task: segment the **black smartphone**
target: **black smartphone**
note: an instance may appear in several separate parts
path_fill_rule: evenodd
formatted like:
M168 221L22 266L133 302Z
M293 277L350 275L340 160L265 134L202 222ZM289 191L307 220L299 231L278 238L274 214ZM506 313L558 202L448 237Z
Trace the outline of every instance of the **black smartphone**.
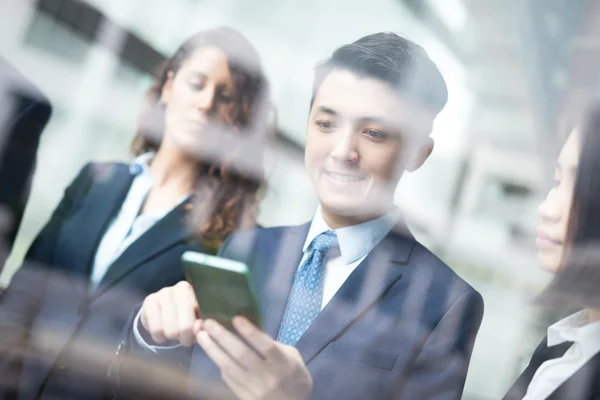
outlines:
M261 313L253 286L251 282L249 269L245 263L192 251L186 251L181 258L186 279L193 287L204 319L213 318L228 328L232 329L231 320L237 315L246 317L259 328L263 328Z

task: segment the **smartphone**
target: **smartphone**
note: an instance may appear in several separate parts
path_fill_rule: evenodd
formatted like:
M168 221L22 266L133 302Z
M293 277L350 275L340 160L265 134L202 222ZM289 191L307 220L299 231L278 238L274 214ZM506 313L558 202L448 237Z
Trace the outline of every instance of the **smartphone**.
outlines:
M257 326L262 329L263 325L260 309L250 277L250 273L246 264L236 261L192 251L186 251L181 258L186 279L192 286L204 319L211 318L216 320L228 328L232 329L231 320L237 315L244 316Z

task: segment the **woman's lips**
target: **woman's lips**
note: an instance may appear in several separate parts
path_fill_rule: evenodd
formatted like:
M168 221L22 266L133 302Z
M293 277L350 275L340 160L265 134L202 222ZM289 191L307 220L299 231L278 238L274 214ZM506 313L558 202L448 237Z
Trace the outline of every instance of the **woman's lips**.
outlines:
M536 245L541 248L553 248L557 247L562 246L562 241L553 238L542 230L541 228L537 228L537 230Z

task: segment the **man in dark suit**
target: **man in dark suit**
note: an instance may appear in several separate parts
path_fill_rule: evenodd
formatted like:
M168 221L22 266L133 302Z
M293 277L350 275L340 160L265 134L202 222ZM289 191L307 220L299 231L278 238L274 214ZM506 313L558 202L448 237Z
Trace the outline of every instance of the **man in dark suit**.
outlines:
M241 316L232 320L236 335L213 320L201 320L202 304L197 303L192 287L185 281L146 297L140 310L136 310L110 371L116 396L151 396L160 386L172 384L157 370L168 371L138 360L167 360L190 378L184 393L195 398L237 398L396 399L460 399L472 349L483 313L483 298L410 234L392 200L402 173L419 169L434 147L429 137L434 119L447 102L447 89L442 75L420 46L393 33L377 33L336 49L331 58L317 67L307 133L305 164L321 203L312 222L301 226L259 229L232 235L221 248L220 255L248 264L264 319L264 333Z
M37 150L41 133L50 117L51 113L51 106L47 98L32 84L28 81L5 60L0 57L0 122L0 232L2 244L10 248L14 241L29 194L30 183L35 163Z

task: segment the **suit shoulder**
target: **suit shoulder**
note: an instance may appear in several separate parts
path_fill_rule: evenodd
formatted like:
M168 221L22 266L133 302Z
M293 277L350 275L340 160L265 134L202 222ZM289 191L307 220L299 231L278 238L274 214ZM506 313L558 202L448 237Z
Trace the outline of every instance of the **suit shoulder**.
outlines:
M449 287L457 298L462 295L466 295L477 298L481 298L479 292L468 283L449 266L430 250L419 242L415 241L415 245L411 258L414 257L417 268L427 268L433 276L432 284L434 289L445 290Z
M95 176L101 177L105 175L109 176L121 170L129 170L129 165L125 163L121 162L88 162L82 169L82 171L87 170Z
M48 98L37 85L33 84L30 80L13 65L4 58L0 56L0 80L2 80L4 84L1 90L4 92L9 91L26 97L38 103L42 103L48 106L50 105Z
M286 233L296 234L300 234L306 229L307 224L303 225L295 226L257 227L256 227L232 233L225 241L219 251L219 255L230 258L240 258L240 255L247 255L251 254L252 249L258 246L269 244Z
M299 231L307 225L298 225L296 226L286 226L264 227L259 226L234 232L230 235L229 240L230 242L242 240L247 239L251 237L256 239L260 239L264 238L267 239L275 235L279 235L287 231Z
M109 180L115 173L127 171L127 165L122 163L96 162L88 162L81 168L69 185L68 191L85 192L93 184Z

